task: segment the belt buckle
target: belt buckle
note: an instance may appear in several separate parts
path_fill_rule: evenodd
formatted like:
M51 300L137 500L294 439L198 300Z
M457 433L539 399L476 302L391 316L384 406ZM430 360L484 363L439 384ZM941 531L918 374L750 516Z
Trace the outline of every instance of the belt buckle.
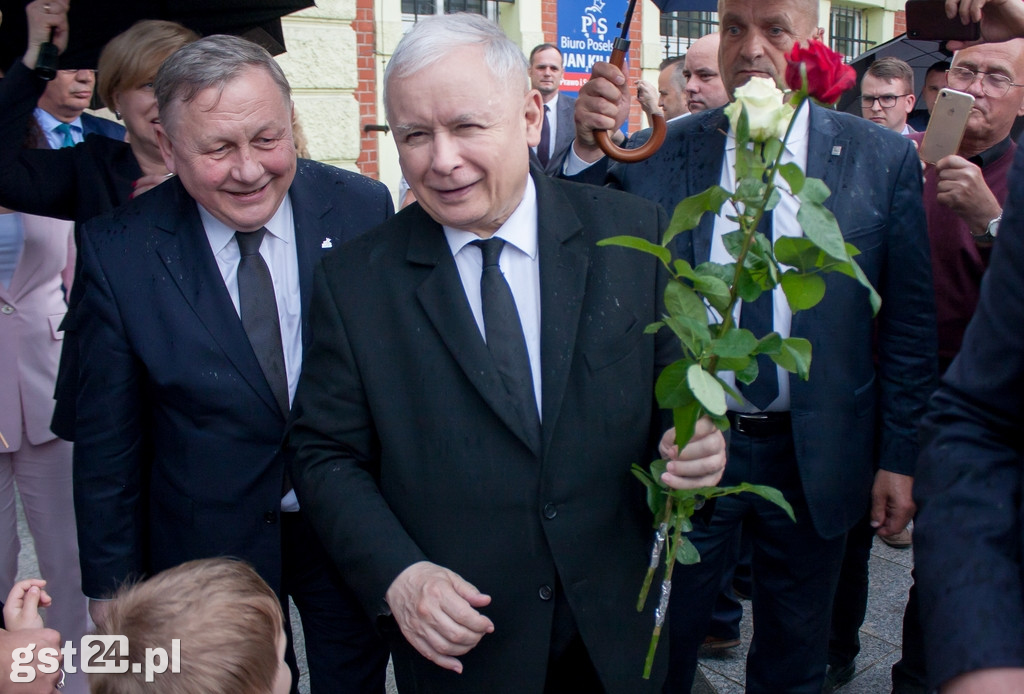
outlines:
M736 420L736 430L740 433L750 435L754 434L753 430L757 425L767 423L769 417L767 413L761 412L757 413L737 413Z

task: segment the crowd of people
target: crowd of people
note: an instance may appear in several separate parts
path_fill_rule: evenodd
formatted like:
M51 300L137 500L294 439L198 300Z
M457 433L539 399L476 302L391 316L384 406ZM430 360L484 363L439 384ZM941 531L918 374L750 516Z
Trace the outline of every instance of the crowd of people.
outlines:
M401 692L689 693L701 651L739 643L734 576L748 575L755 629L746 668L747 692L831 692L853 677L867 595L867 564L873 537L916 549L917 570L904 615L903 658L893 667L893 692L1007 692L1024 690L1020 405L1024 365L1024 275L1020 270L1024 157L1009 133L1024 104L1024 4L1018 0L946 0L949 16L981 22L983 38L929 72L921 93L930 110L943 86L968 93L975 101L958 152L927 164L917 155L914 72L896 58L875 60L859 84L862 118L810 104L797 111L782 159L825 181L833 193L826 202L883 303L876 317L859 283L838 277L818 306L793 316L781 287L750 303L782 337L806 337L815 349L809 381L764 368L760 399L728 397L729 437L704 417L684 447L652 396L660 371L680 357L673 335L644 329L661 318L667 275L655 258L596 243L623 234L658 243L679 200L715 185L734 187L735 145L723 107L754 76L782 79L790 47L820 38L817 0L719 0L720 31L694 42L684 59L663 64L658 85L630 85L619 68L599 62L576 99L559 91L563 61L555 44L540 44L528 56L491 21L461 13L420 20L400 41L384 73L384 103L409 195L397 215L382 183L296 156L290 85L271 55L243 38L198 35L172 22L142 21L106 45L97 70L62 70L48 83L34 72L41 43L68 44L67 0L28 2L28 49L0 82L0 472L0 588L10 587L0 637L0 692L296 692L299 679L287 606L293 600L301 617L312 693L383 694L389 657ZM657 454L668 460L661 482L676 490L753 481L781 489L798 521L753 494L723 497L698 512L689 535L702 562L676 567L667 636L648 681L639 677L656 608L634 609L650 552L652 519L630 467ZM663 148L642 163L611 163L593 133L621 130L633 91L671 122ZM127 673L52 669L41 652L94 631L130 642ZM729 215L705 214L694 231L674 237L672 251L690 264L730 261L723 238L737 228ZM17 582L15 484L23 500L43 578ZM792 195L770 213L774 238L802 234ZM94 88L125 127L84 114ZM180 656L182 672L150 671L155 650Z

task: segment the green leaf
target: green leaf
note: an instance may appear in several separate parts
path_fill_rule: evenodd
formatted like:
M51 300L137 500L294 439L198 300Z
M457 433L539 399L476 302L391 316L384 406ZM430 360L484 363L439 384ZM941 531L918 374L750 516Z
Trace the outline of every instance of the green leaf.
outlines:
M798 196L801 202L822 203L830 196L831 192L825 183L820 179L809 177L805 179L804 186Z
M808 380L812 351L811 344L807 339L790 337L782 340L782 349L776 354L770 354L771 358L775 363L791 373L795 373L803 380Z
M778 172L787 183L793 195L799 195L804 186L805 180L805 175L799 165L793 162L788 162L779 167Z
M749 357L718 357L717 366L718 371L730 371L737 372L747 368L752 360L752 358L748 356Z
M748 269L744 268L740 273L737 280L736 287L737 295L745 302L753 302L762 294L764 290L759 282L755 280L751 273Z
M783 340L777 332L773 332L759 339L758 345L755 354L766 354L768 355L777 354L782 350Z
M743 493L753 493L783 509L792 520L796 521L791 505L787 502L780 491L767 485L757 485L749 483L742 483L737 485L726 487L707 487L689 491L703 496L709 499Z
M841 261L847 259L846 246L837 222L833 214L821 204L804 201L797 213L797 220L803 230L806 237L812 241L823 251L830 256Z
M744 384L748 385L756 379L759 372L758 360L751 358L745 367L740 369L733 369L736 380ZM737 397L736 400L743 400L743 397Z
M722 243L726 250L733 259L737 259L741 253L745 240L745 234L740 230L735 230L722 235Z
M711 336L706 319L696 320L686 317L678 317L666 316L664 322L674 333L691 356L696 357L704 353L707 345L711 340Z
M873 315L877 315L882 303L882 299L869 280L857 262L851 259L850 264L854 272L854 276L860 284L869 290L869 299L872 309Z
M665 325L664 321L657 321L659 322L654 322L647 325L644 330L644 334L655 334Z
M681 535L678 546L675 550L675 558L677 562L683 565L692 565L700 562L700 555L698 551L691 541L685 535Z
M701 292L715 309L721 313L727 308L732 299L728 284L714 276L706 275L697 275L694 279L694 288Z
M711 352L722 357L748 357L757 348L758 340L748 329L732 328L718 339L712 342Z
M781 264L790 266L802 272L810 271L821 266L823 253L809 238L781 236L774 244L774 251L777 261Z
M668 227L663 237L662 245L666 247L679 233L696 228L703 214L711 212L717 215L723 204L729 197L729 192L720 186L716 185L710 187L702 192L688 197L678 203L674 211Z
M714 376L706 371L698 364L693 364L687 370L687 383L692 394L708 412L718 415L723 415L726 411L726 403L724 390Z
M734 398L734 400L741 401L743 400L742 395L730 384L725 381L716 374L716 378L726 393ZM746 362L755 361L755 360L748 358ZM726 415L720 415L724 417Z
M671 317L686 317L706 323L707 317L707 308L692 288L679 281L670 280L667 284L665 291L665 305Z
M687 370L694 363L688 360L679 360L664 368L655 383L655 394L660 407L664 409L671 409L687 406L694 402L694 397L687 382Z
M731 283L735 269L735 263L723 264L709 262L705 262L698 265L694 270L698 275L715 277L727 284Z
M696 423L703 413L703 409L698 401L695 400L687 406L673 408L673 420L676 433L676 443L681 450L692 439L695 429Z
M674 272L677 278L684 278L692 280L695 275L694 271L689 262L683 259L677 259L673 261Z
M791 309L794 312L811 308L819 303L825 295L826 285L825 281L819 274L804 274L794 270L788 270L781 276L781 285Z
M781 201L781 193L777 187L773 187L764 209L766 214L776 208Z
M782 141L777 138L772 137L764 142L762 148L762 159L766 165L769 165L777 159L782 150L783 145Z
M662 263L667 264L671 262L671 253L667 248L638 237L622 235L600 240L597 243L598 246L617 246L634 249L657 257Z

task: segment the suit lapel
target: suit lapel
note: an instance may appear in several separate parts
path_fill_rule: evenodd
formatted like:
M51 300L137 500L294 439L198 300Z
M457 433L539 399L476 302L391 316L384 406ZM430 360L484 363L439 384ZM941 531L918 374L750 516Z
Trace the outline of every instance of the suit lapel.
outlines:
M302 342L306 347L311 336L308 327L308 313L312 291L312 282L314 268L321 255L340 244L339 240L330 233L330 228L321 221L334 210L331 199L314 195L308 180L297 174L289 191L293 215L298 264L302 313Z
M726 141L725 133L728 128L728 121L723 111L719 110L705 119L698 132L687 138L688 145L686 155L686 161L695 163L687 168L689 179L687 189L690 195L697 194L721 182L721 173ZM707 212L701 219L693 233L694 257L698 264L709 260L715 215Z
M407 261L413 265L428 267L425 277L416 290L417 297L426 314L453 358L482 397L511 431L533 450L529 435L507 392L470 310L460 276L441 227L417 205L406 212L406 225L409 235Z
M200 321L242 376L274 412L281 411L262 371L222 278L201 221L195 201L186 192L176 177L153 192L165 192L174 199L161 209L181 210L180 214L166 222L157 222L155 226L168 234L157 246L156 251L179 290Z
M540 272L541 311L542 432L546 451L557 423L571 368L586 285L590 246L582 233L583 227L568 198L546 177L533 170L537 192L538 214L538 240Z

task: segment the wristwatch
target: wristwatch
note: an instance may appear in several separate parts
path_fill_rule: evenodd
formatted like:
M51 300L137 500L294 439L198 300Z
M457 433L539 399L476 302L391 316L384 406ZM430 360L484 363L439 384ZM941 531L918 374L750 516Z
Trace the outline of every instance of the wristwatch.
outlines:
M974 239L979 242L986 242L990 243L994 241L997 235L1002 216L1001 212L1000 215L990 221L987 226L986 231L982 234L972 234Z

